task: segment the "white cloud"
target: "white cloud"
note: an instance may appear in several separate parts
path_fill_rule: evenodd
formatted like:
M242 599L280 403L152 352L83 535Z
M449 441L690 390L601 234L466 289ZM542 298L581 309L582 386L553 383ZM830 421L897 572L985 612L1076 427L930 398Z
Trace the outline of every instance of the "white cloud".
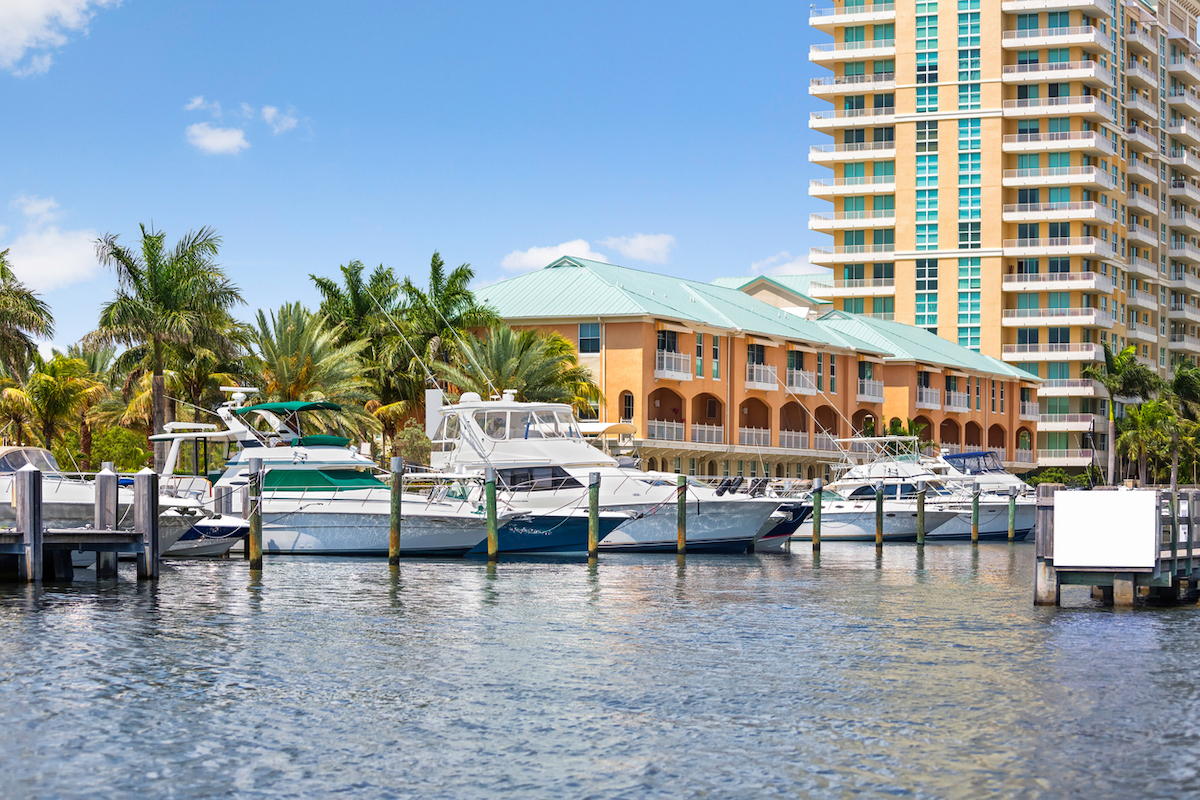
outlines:
M217 101L206 102L205 98L201 95L196 95L184 106L184 110L191 111L196 110L209 111L214 118L219 118L222 114L221 104Z
M599 244L612 248L628 258L641 261L661 264L667 262L670 252L676 245L676 240L674 236L669 234L646 234L638 233L632 236L612 237L601 240Z
M591 250L591 246L586 240L576 239L558 245L546 247L532 247L524 251L515 251L505 256L501 263L502 267L511 271L527 271L544 267L562 256L571 256L604 262L608 262L607 257Z
M787 251L782 251L766 259L752 263L750 267L751 275L813 274L824 274L831 271L823 267L813 266L801 257L794 257Z
M0 248L10 250L8 259L17 277L36 291L45 292L91 278L99 267L95 257L95 242L99 234L93 230L63 230L55 223L60 215L58 203L52 198L41 198L34 196L21 196L13 202L25 218L25 226L17 237ZM0 229L0 236L4 235L4 229Z
M250 146L245 137L244 131L238 128L222 128L214 127L207 122L190 125L186 131L186 138L189 144L208 154L236 154Z
M253 106L245 102L240 102L240 112L243 117L247 119L251 119L257 116L256 112Z
M280 112L277 107L271 106L264 106L262 110L262 116L265 122L270 125L275 135L277 135L297 127L298 120L295 114L295 109L291 108L285 113Z
M4 0L0 5L0 67L20 77L44 73L51 67L53 55L49 51L67 44L69 33L81 31L86 34L88 25L97 9L119 5L120 0Z

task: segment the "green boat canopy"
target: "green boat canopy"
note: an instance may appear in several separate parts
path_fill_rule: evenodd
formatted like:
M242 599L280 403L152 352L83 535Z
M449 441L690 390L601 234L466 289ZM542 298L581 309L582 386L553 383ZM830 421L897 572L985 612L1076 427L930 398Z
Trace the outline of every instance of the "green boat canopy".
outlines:
M275 413L291 413L305 411L329 410L336 411L342 410L338 404L328 401L288 401L267 403L235 409L232 411L240 415L255 411L263 411Z
M385 484L367 472L351 469L326 469L320 470L288 469L269 469L264 476L264 488L282 491L291 491L340 489L364 489L385 487Z

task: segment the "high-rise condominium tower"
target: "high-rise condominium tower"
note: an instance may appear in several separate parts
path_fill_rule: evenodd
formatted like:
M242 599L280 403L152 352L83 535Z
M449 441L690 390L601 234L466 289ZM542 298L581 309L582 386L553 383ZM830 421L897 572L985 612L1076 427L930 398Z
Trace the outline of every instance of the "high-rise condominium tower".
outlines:
M811 216L810 228L832 235L830 246L812 250L811 262L833 268L835 279L810 291L849 312L889 316L1018 365L1047 381L1039 390L1038 464L1071 467L1103 462L1107 409L1104 388L1082 377L1083 366L1103 360L1102 343L1136 346L1139 359L1164 374L1178 361L1200 356L1200 70L1196 3L1092 0L909 0L875 5L849 2L811 12L810 24L833 38L811 48L812 94L832 104L809 122L817 137L831 140L812 146L810 160L830 173L811 182L810 194L830 201L831 209Z

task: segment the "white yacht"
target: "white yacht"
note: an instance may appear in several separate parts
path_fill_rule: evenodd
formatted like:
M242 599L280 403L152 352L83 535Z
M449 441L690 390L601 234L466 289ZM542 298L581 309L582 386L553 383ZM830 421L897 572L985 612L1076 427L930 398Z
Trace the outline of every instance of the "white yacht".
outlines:
M588 444L581 434L571 408L563 404L518 402L510 389L499 399L483 400L474 392L463 393L458 403L435 409L441 418L433 435L432 465L436 470L480 474L488 467L493 467L506 501L519 508L531 510L586 508L589 473L600 473L600 506L603 511L626 514L630 518L602 539L598 546L605 551L675 551L677 544L677 476L644 472L620 465L615 458ZM689 479L687 487L687 547L689 552L743 552L781 520L772 516L781 503L776 499L724 494L703 483Z

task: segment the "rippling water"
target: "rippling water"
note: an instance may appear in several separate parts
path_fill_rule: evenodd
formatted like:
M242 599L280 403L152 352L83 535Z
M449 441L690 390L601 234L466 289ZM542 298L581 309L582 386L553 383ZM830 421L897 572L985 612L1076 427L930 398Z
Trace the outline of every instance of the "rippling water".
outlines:
M790 555L657 557L608 555L595 568L581 562L406 562L394 573L380 560L268 558L261 582L251 582L245 561L170 562L157 587L85 578L70 586L0 587L0 792L12 797L147 796L448 797L765 797L907 795L935 797L1181 795L1200 790L1200 608L1100 610L1081 588L1063 591L1069 610L1033 608L1031 545L983 544L974 556L969 545L890 546L878 562L872 545L827 544L817 566L805 545Z

